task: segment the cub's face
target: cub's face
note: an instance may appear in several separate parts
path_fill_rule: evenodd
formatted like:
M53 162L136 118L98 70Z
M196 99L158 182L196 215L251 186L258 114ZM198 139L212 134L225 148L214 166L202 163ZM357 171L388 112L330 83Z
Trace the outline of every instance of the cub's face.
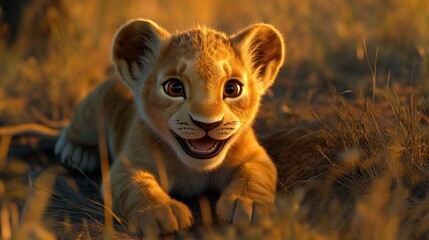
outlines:
M282 37L275 29L268 25L254 25L229 38L219 32L203 27L174 35L170 34L152 22L144 20L136 20L123 26L118 33L114 43L113 58L119 72L125 81L132 89L140 116L162 139L168 143L182 162L189 167L201 171L208 171L220 165L231 147L236 141L242 131L250 126L255 117L261 96L272 83L284 59L284 49Z
M159 65L154 73L142 86L138 93L141 99L142 115L165 139L184 163L196 169L209 170L219 165L223 160L230 147L238 137L241 130L252 122L258 106L260 94L254 80L235 53L229 42L216 39L205 39L214 47L209 49L202 49L198 46L187 46L194 36L202 34L198 31L173 37L161 55ZM214 36L210 35L201 37L214 38Z

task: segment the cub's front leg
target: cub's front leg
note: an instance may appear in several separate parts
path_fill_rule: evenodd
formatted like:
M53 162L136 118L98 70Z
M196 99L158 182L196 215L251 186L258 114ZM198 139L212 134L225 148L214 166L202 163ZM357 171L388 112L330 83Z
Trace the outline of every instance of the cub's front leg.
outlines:
M190 227L193 219L192 214L188 207L184 204L169 197L167 193L160 187L154 175L147 171L140 169L134 169L124 166L123 161L117 161L112 167L111 174L113 202L114 211L128 223L128 227L131 232L140 235L155 235L175 232L177 230Z
M275 194L277 174L275 167L266 153L262 150L261 152L251 155L255 158L245 162L237 167L231 181L219 199L216 206L216 212L219 219L225 222L237 224L242 224L257 223L263 220L267 219L269 213L275 209L274 200L275 202Z

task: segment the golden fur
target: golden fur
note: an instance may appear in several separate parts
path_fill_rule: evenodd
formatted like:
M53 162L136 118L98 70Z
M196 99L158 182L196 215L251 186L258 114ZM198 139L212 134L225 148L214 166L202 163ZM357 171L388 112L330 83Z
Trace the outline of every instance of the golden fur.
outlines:
M268 155L258 142L251 126L257 112L261 97L270 86L283 62L285 51L282 37L271 25L257 23L230 37L224 34L203 26L172 35L150 20L136 20L127 23L118 30L113 46L113 60L125 84L116 80L106 81L81 102L70 124L62 133L55 150L65 164L84 170L93 170L98 164L98 156L89 148L98 145L97 116L102 116L106 126L109 151L114 161L110 171L114 211L128 223L130 229L138 234L157 233L168 233L192 225L192 215L187 206L169 196L170 191L186 196L195 196L207 190L222 192L216 206L217 217L222 221L234 223L248 223L261 221L274 207L276 180L276 170Z

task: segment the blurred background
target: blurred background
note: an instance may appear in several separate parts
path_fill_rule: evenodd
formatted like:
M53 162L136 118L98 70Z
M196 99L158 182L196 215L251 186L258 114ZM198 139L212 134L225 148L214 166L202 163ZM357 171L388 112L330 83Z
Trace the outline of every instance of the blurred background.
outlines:
M74 106L97 84L115 73L110 61L110 47L116 29L127 20L140 17L151 19L172 32L183 30L198 24L205 24L231 34L252 23L261 22L273 24L284 34L287 46L287 60L272 91L265 101L274 104L264 104L260 116L266 119L265 123L280 124L274 119L285 119L278 114L294 114L306 117L305 110L301 105L317 107L333 91L339 93L349 89L374 89L374 78L377 85L399 84L404 91L412 86L424 95L428 92L429 46L429 2L425 0L387 0L379 1L367 0L319 1L305 0L297 1L275 0L259 1L255 0L241 1L217 0L196 1L192 0L115 0L106 1L64 0L0 0L0 126L29 122L59 121L70 118ZM297 114L294 109L297 105L300 110Z

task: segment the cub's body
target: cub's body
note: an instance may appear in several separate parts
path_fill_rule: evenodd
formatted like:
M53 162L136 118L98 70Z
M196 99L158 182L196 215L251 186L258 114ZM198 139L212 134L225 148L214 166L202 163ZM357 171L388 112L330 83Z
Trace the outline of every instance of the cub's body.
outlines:
M130 230L140 233L168 233L192 225L192 215L187 206L171 198L168 194L172 192L185 196L195 196L207 190L219 191L221 196L216 205L216 212L220 220L235 223L248 223L260 221L274 208L276 181L276 170L268 155L257 141L251 125L257 112L261 96L272 83L284 59L284 49L282 37L273 27L264 24L254 25L231 37L205 27L200 27L172 35L149 20L137 20L126 24L118 31L113 48L113 59L123 81L115 80L106 81L90 94L78 107L70 124L63 132L56 146L56 150L65 164L85 170L92 170L99 164L96 155L89 147L98 145L100 123L105 125L109 150L114 160L110 173L114 211L128 223Z

